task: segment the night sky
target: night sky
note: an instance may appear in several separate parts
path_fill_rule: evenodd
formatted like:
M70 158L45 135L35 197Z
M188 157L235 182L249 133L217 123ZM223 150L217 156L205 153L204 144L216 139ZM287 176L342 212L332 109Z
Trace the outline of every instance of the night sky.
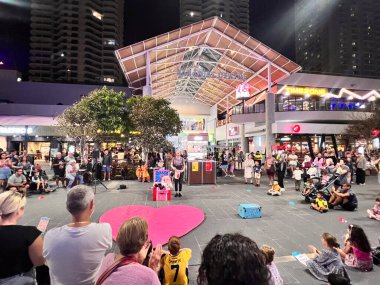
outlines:
M251 35L276 50L293 60L294 60L294 12L292 6L295 0L250 0L250 7ZM4 61L5 64L0 68L13 69L17 69L23 73L23 79L26 80L28 65L30 2L29 0L0 0L0 61ZM179 0L125 0L125 45L131 44L172 30L179 27Z

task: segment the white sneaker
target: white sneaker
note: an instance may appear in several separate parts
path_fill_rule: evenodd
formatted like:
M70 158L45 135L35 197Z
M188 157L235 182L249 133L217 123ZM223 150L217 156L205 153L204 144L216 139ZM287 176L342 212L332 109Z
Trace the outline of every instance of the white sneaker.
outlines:
M281 188L281 192L285 192L285 188Z
M366 184L364 183L359 184L362 186L363 186Z

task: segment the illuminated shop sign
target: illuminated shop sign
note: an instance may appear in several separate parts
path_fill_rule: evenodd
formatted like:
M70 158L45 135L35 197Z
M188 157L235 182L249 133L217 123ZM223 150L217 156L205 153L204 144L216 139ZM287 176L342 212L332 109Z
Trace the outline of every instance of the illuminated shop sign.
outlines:
M286 86L284 90L285 95L286 94L293 95L324 95L330 92L328 90L327 88L304 87L292 86Z
M33 128L29 127L27 129L24 127L0 127L0 133L3 134L26 134L24 133L30 134L32 133L32 129Z
M239 133L239 127L237 126L233 127L232 127L228 129L228 135L231 136L237 136Z
M236 99L245 99L250 97L251 87L252 86L248 83L244 83L237 86L236 91Z

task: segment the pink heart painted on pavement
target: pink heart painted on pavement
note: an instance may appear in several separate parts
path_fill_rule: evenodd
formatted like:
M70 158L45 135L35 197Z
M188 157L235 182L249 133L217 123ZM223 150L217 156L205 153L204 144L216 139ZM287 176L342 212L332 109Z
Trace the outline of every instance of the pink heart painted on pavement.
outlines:
M118 231L123 222L129 218L138 216L148 220L149 237L152 241L154 246L157 244L166 244L171 236L175 235L180 237L183 236L200 225L203 221L205 216L203 211L197 208L183 205L172 205L159 208L155 208L148 206L125 206L114 208L106 212L100 217L99 222L110 223L112 230L112 234L114 241L116 239Z

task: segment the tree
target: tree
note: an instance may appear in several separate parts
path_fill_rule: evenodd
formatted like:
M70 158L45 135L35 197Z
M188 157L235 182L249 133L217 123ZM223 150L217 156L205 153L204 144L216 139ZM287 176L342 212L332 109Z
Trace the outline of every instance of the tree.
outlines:
M361 113L357 113L353 115L353 117L354 121L350 124L348 126L345 131L345 132L351 136L356 139L366 139L367 141L373 139L373 136L372 131L376 129L380 131L380 112L374 112L369 116L365 114Z
M178 114L176 110L170 107L170 102L164 99L156 99L152 97L147 97L133 97L127 100L127 107L129 115L129 120L134 134L133 139L147 151L157 150L170 145L166 138L167 136L176 135L181 132L182 128L181 122Z
M64 133L73 138L80 143L82 155L85 141L88 140L108 141L123 140L127 139L129 131L128 115L125 104L125 93L119 92L104 87L92 91L64 111L57 119L59 127Z

